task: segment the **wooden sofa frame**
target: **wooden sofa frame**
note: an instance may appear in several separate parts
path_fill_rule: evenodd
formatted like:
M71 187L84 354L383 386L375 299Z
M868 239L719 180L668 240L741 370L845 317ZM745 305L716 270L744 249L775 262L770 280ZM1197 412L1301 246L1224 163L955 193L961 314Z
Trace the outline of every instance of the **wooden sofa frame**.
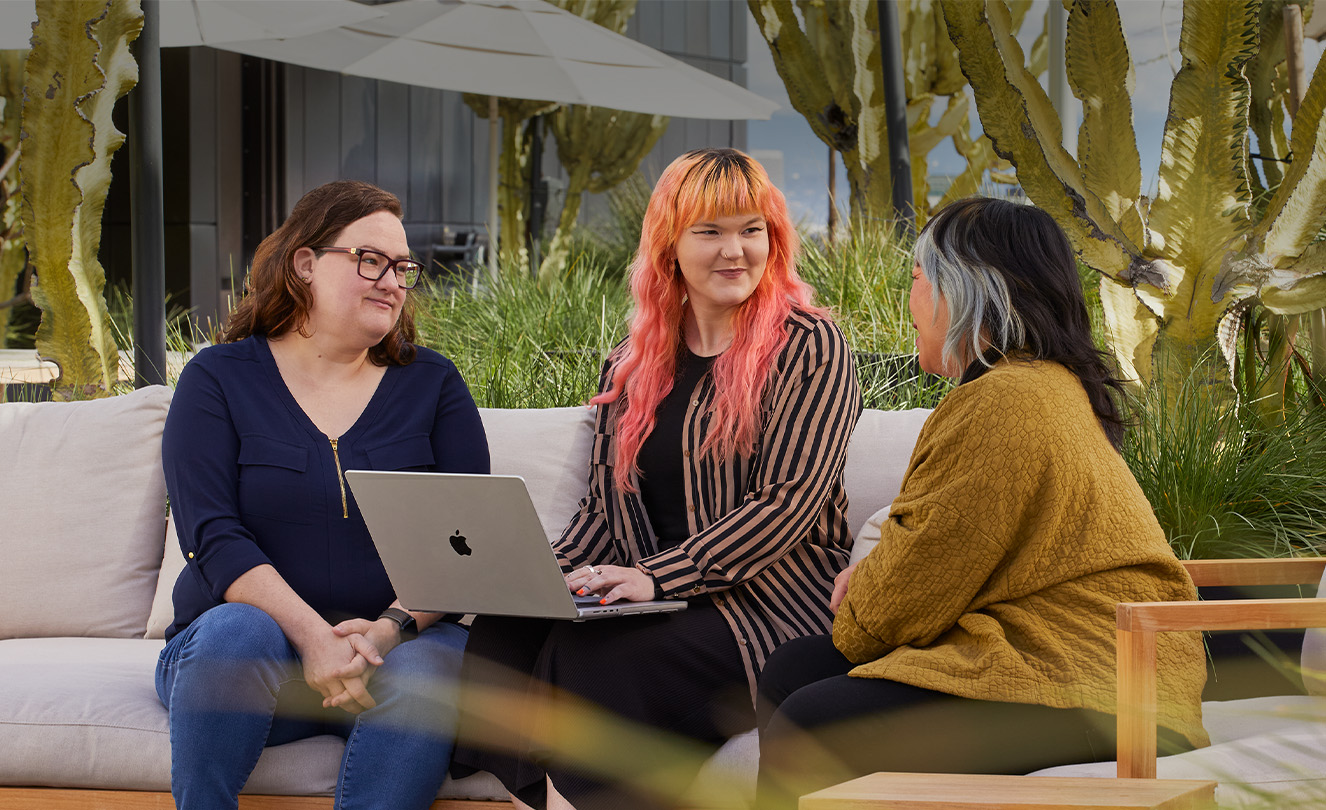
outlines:
M1117 610L1118 642L1118 777L1156 778L1156 633L1166 632L1326 627L1326 599L1246 599L1222 601L1151 603L1119 603ZM170 793L159 792L2 786L0 790L0 810L176 810ZM1326 558L1185 561L1184 565L1197 586L1317 585L1326 569ZM330 810L334 800L328 796L274 796L242 794L239 810ZM513 806L507 801L439 799L433 803L430 810L499 810Z
M1156 634L1163 632L1276 629L1302 629L1326 626L1326 599L1302 598L1298 599L1251 599L1150 603L1122 603L1117 606L1117 732L1117 775L1121 778L1156 778L1157 748L1156 705ZM1326 569L1326 558L1298 558L1288 559L1205 560L1184 562L1196 586L1317 585Z

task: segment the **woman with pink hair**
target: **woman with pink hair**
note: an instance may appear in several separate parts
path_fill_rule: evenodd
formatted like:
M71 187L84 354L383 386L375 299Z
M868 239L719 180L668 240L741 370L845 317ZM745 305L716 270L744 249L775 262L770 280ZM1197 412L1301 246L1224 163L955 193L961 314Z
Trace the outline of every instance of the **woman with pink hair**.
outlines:
M545 697L508 739L494 740L491 719L462 720L453 774L487 770L499 778L520 807L632 808L674 805L693 773L624 747L624 739L585 738L584 725L567 723L564 701L589 702L645 729L713 746L754 725L753 696L758 673L771 651L787 639L825 633L833 621L828 606L835 575L845 567L851 544L843 479L847 443L862 408L851 355L844 338L795 271L798 239L783 198L759 163L735 149L703 149L681 156L666 169L652 193L629 280L635 306L628 337L611 352L602 374L587 493L555 547L573 593L601 595L601 602L685 599L687 610L582 623L484 616L474 622L461 677L464 683ZM598 773L576 765L598 762Z

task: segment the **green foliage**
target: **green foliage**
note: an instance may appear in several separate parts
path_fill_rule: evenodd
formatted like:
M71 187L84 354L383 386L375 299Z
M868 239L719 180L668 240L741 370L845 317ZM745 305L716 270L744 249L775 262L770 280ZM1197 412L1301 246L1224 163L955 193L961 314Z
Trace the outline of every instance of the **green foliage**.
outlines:
M604 272L625 276L639 246L643 221L651 191L649 186L641 176L633 175L607 193L607 211L590 226L572 230L570 254L572 259L567 268L567 272L576 272L587 267L602 267Z
M57 362L62 374L53 386L58 397L106 395L116 382L119 361L104 297L105 273L97 260L103 209L111 177L109 161L124 139L111 122L114 105L137 81L137 66L128 48L142 29L142 13L136 0L37 0L38 17L27 62L23 119L22 175L23 223L29 252L40 279L32 288L33 300L44 312L37 339L39 353Z
M522 272L502 272L499 281L488 289L429 289L416 294L416 318L420 343L448 355L458 366L478 404L483 407L532 408L581 405L596 392L602 360L623 334L629 299L621 276L598 267L588 267L541 283Z
M1132 63L1114 2L1072 0L1066 48L1068 81L1085 108L1077 157L1062 150L1060 122L1045 93L1027 69L1003 0L942 0L949 35L958 47L963 71L972 84L983 127L997 153L1013 162L1027 196L1063 226L1082 261L1107 279L1100 288L1111 346L1124 375L1145 385L1157 383L1170 387L1169 402L1177 402L1176 388L1199 362L1210 380L1225 380L1225 370L1212 349L1218 346L1231 363L1241 314L1256 306L1281 315L1298 315L1326 305L1326 245L1311 243L1326 222L1326 62L1320 63L1296 116L1289 150L1295 155L1272 194L1255 195L1248 169L1248 134L1256 131L1264 152L1274 147L1276 69L1284 50L1266 39L1278 37L1281 0L1187 0L1179 48L1184 64L1172 83L1155 199L1142 197L1131 115Z
M808 239L803 245L803 256L799 268L805 280L817 289L818 303L831 309L853 350L865 407L884 409L933 407L951 387L949 380L922 373L915 361L914 331L908 305L911 261L910 246L900 242L887 222L857 222L850 235L827 245Z
M891 168L888 154L877 2L873 0L746 0L768 48L793 105L823 142L842 155L850 189L852 220L885 216L891 209ZM972 139L965 84L938 0L894 0L899 19L913 183L913 203L919 225L929 216L928 154L947 138L967 161L967 169L954 180L938 207L975 192L986 172L1004 171L1010 166L996 156L985 136ZM1033 72L1043 72L1048 58L1044 31L1032 48ZM1030 0L1010 0L1014 30L1019 29L1031 5ZM932 125L931 112L941 100L945 110Z
M20 290L19 280L27 266L27 254L22 234L21 201L18 192L18 174L16 166L20 129L25 51L3 50L0 54L0 348L6 347L13 306L26 301L26 288Z
M1326 414L1314 407L1292 407L1281 424L1270 424L1260 417L1255 402L1231 406L1229 390L1192 374L1176 391L1156 385L1134 404L1138 425L1127 433L1125 456L1177 554L1184 558L1271 556L1326 553L1326 481L1320 473L1326 469Z
M568 174L565 199L555 234L549 242L538 273L544 279L564 272L569 262L572 239L584 192L601 193L612 189L634 174L645 155L651 150L668 126L669 117L626 112L582 105L568 105L549 115L549 129L557 143L558 157Z
M608 351L626 335L630 299L622 269L632 222L636 234L629 251L638 243L639 215L628 212L648 197L628 188L620 195L621 205L614 220L621 230L614 242L605 242L571 258L573 271L542 283L523 274L504 272L496 285L488 289L432 289L416 296L419 342L452 358L464 375L477 402L484 407L530 408L581 405L596 392L601 365ZM800 269L819 292L819 303L831 308L853 347L866 407L892 409L934 406L951 385L948 381L919 373L914 361L913 329L907 308L908 254L887 226L873 225L829 248L807 240Z
M559 137L559 147L569 131L582 132L586 124L639 130L658 129L646 136L656 140L666 127L666 118L611 111L576 105L566 107L556 102L500 98L497 105L498 115L502 122L498 204L500 221L499 248L499 266L511 272L529 273L530 260L526 240L533 151L533 133L527 123L534 116L565 112L552 125L554 137ZM623 33L635 9L637 0L548 0L554 5L617 33ZM624 153L630 154L631 146L618 144L612 147L613 154L599 164L593 160L593 153L578 155L567 168L572 177L567 190L568 204L575 195L574 207L578 210L580 192L591 184L589 177L600 166L604 167L594 191L603 190L605 179L617 172ZM555 255L548 272L566 267L570 236L560 226L548 253ZM479 118L489 118L490 96L465 93L463 99ZM643 157L649 146L638 153Z

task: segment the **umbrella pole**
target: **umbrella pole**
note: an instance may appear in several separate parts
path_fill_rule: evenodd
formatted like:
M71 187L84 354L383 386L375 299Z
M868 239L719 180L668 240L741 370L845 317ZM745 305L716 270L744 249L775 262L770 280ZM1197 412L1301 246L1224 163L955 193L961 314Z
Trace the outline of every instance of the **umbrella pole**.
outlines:
M134 366L134 387L166 383L166 367L164 237L164 217L161 132L162 120L159 33L159 3L155 0L146 0L142 5L145 25L137 43L139 81L129 98L129 137L131 208L131 234Z
M498 160L498 97L489 96L489 134L488 145L489 157L488 188L488 225L489 236L488 259L488 269L492 281L496 283L498 275Z

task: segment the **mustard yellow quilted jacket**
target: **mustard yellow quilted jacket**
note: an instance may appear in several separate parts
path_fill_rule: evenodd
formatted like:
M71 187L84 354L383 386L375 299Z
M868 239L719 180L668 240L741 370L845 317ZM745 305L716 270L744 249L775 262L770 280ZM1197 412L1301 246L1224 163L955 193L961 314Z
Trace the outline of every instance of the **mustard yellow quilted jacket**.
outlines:
M832 629L835 646L854 663L853 677L883 678L969 698L1115 712L1115 603L1196 599L1195 587L1167 544L1150 506L1121 456L1109 444L1076 377L1061 365L1046 362L1002 361L980 378L959 386L940 403L924 426L877 547L857 567ZM1209 744L1201 723L1200 695L1207 675L1200 635L1171 633L1158 637L1159 722L1200 746Z

